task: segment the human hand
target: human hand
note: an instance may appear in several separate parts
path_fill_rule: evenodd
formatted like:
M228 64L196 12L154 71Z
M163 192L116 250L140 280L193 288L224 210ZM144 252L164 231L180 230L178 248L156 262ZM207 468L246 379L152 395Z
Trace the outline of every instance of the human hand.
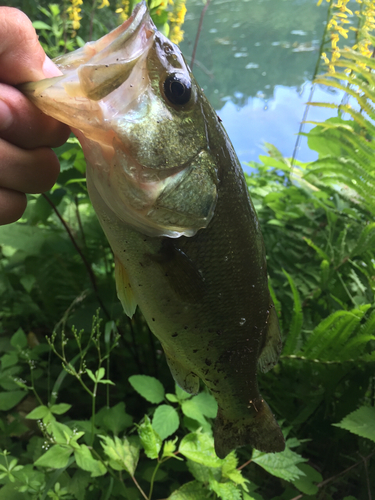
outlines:
M26 207L26 193L40 193L51 188L56 180L59 172L59 163L55 154L50 148L62 145L68 138L70 131L68 127L42 113L20 92L12 86L22 83L60 75L60 71L45 54L39 42L35 30L27 16L17 9L6 7L0 7L0 225L13 222L21 217Z

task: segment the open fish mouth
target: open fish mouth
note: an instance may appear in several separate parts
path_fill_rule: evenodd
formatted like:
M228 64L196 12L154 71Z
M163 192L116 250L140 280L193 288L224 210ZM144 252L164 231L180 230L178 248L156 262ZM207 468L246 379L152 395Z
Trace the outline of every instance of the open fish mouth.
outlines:
M54 59L63 75L27 85L22 89L42 110L72 127L82 145L87 163L87 178L89 193L100 196L120 221L149 236L165 236L175 238L195 235L198 230L207 226L213 216L217 198L217 165L207 146L207 129L198 99L201 92L178 47L158 31L151 19L145 1L135 7L131 17L120 26L97 41L88 43L80 49Z

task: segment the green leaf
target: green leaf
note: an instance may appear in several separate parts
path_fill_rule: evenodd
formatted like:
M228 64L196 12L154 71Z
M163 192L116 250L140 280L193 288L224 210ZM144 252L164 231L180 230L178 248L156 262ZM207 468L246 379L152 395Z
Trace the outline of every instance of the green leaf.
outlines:
M244 478L241 471L237 469L238 461L236 455L237 454L233 451L225 457L223 466L222 467L222 476L228 478L235 483L242 485L246 492L247 490L246 482L250 482Z
M148 376L144 375L133 375L128 379L133 388L144 398L148 401L152 403L157 404L164 400L165 391L163 386L160 381L153 377Z
M176 395L178 399L179 400L183 400L191 397L191 394L190 394L185 391L180 387L176 384L175 385L175 389Z
M50 30L53 28L44 22L40 21L34 21L32 24L35 29L41 29Z
M176 443L178 439L176 436L175 439L171 440L168 440L164 442L163 453L162 458L169 456L171 457L175 457L174 453L176 449Z
M208 467L220 467L225 461L218 458L214 450L214 442L212 437L207 434L196 432L184 436L179 447L179 452L187 458L193 461L204 465Z
M15 391L1 392L0 395L0 410L3 411L7 411L11 409L19 403L27 394L27 392L18 390L13 390Z
M73 452L73 448L56 444L55 444L44 454L35 462L35 466L47 467L48 468L59 469L65 467L68 463L69 458Z
M110 460L109 465L116 470L126 470L133 478L138 462L140 449L138 444L133 441L131 441L125 437L121 439L117 437L113 439L108 436L100 436L102 448Z
M89 376L92 381L96 383L98 381L96 375L95 376L91 369L86 368L86 372L88 376Z
M62 404L57 404L53 405L50 407L50 411L54 414L56 414L60 415L66 413L72 406L72 405L64 403L60 403Z
M201 405L192 398L181 402L181 408L184 415L199 422L203 428L205 432L210 432L210 426L203 414L201 410Z
M217 416L218 406L216 401L214 397L210 393L206 392L202 392L197 395L192 397L191 400L197 407L204 416L210 418L214 418Z
M157 458L162 445L162 441L160 437L152 427L151 422L148 416L146 415L143 422L138 426L137 430L146 454L148 458L154 459Z
M86 471L91 472L91 477L97 477L106 474L107 470L105 466L98 460L94 459L89 449L86 445L80 445L79 448L74 450L74 455L76 462L77 466Z
M237 487L234 483L230 482L220 483L215 480L211 480L209 484L211 489L223 500L242 500L241 489Z
M178 490L176 490L169 496L167 500L202 500L206 498L208 492L206 488L204 488L203 484L198 481L192 481L181 486Z
M27 347L27 337L22 328L19 328L13 335L10 340L10 342L13 347L21 350Z
M340 428L345 429L357 435L362 437L367 438L375 442L375 408L373 407L362 406L355 411L346 416L341 422L333 425Z
M176 403L178 402L178 398L173 394L168 393L168 394L165 395L166 399L171 402ZM17 363L17 360L16 361Z
M193 461L188 459L187 462L187 467L195 479L196 479L203 483L209 483L209 481L214 479L219 481L221 478L221 467L209 467L199 463Z
M125 402L120 402L115 406L111 408L105 407L101 408L96 417L96 424L107 431L111 431L114 435L118 435L127 428L131 426L133 421L132 417L125 412Z
M5 354L0 358L1 360L1 366L2 370L4 370L9 367L16 365L18 362L18 356L16 352L13 352Z
M314 495L319 491L318 487L315 483L321 482L323 479L320 473L313 468L309 464L301 463L303 464L298 464L298 468L306 475L299 477L293 481L294 486L298 489L303 493L307 495Z
M44 405L34 408L26 417L27 419L31 419L36 420L42 419L46 416L51 413L50 409L46 406Z
M305 474L296 465L307 461L302 456L294 452L287 447L283 452L277 453L264 453L254 449L252 460L271 474L287 481L292 481Z
M153 429L157 432L161 439L163 440L175 433L179 426L179 417L177 411L172 407L168 405L161 405L156 408L153 418L152 423Z
M62 445L69 444L70 444L70 441L74 434L74 431L66 425L56 421L51 421L48 425L48 430L53 436L56 442L57 443Z

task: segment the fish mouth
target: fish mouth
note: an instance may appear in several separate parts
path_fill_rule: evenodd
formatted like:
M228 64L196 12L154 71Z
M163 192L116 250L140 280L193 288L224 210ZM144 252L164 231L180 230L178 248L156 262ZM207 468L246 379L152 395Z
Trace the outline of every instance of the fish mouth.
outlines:
M80 86L84 96L91 100L97 101L101 100L118 88L128 79L134 68L147 51L153 40L156 29L151 19L145 2L141 1L135 8L129 19L94 45L95 53L82 65L77 70ZM91 52L89 46L86 52Z

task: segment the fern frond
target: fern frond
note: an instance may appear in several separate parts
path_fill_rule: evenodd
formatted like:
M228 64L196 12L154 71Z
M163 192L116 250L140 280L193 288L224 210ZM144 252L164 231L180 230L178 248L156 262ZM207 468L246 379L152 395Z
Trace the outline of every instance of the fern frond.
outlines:
M330 77L317 77L315 82L329 87L333 87L338 89L352 96L357 102L361 108L366 112L370 119L375 120L375 108L371 105L367 99L360 94L357 93L356 89L346 86L340 82L341 78L342 74L340 73L339 75ZM340 107L336 105L337 108ZM336 80L336 78L340 80Z
M284 352L286 355L294 353L297 349L297 345L301 332L303 321L303 317L302 306L299 294L294 282L291 276L284 269L282 270L288 281L292 291L293 297L293 314L291 323L290 328L287 339L285 343Z
M346 345L360 323L365 314L372 305L366 304L350 311L341 310L334 313L325 319L313 330L301 352L304 357L308 359L333 360L344 360L342 353L345 349Z

